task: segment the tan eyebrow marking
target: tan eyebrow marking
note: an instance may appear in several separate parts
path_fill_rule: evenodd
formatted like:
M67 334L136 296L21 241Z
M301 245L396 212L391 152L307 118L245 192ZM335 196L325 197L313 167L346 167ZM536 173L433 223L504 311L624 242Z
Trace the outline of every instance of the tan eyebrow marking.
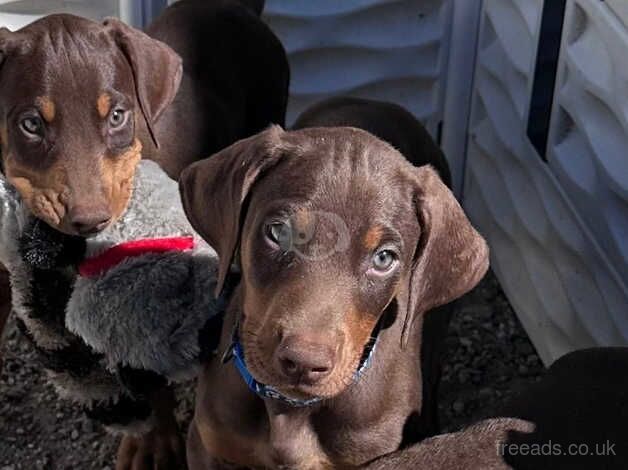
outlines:
M367 232L363 240L363 245L366 249L370 250L374 250L380 243L382 239L383 234L383 230L381 226L372 226Z
M109 113L111 106L111 97L107 93L103 93L98 97L96 105L97 110L101 118L105 118Z
M36 98L36 103L44 120L48 123L52 122L55 116L55 111L56 111L54 102L50 98L46 96Z

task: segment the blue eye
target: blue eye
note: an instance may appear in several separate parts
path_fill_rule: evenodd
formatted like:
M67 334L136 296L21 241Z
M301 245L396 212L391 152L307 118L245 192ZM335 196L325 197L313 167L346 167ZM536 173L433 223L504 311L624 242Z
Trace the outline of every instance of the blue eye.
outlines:
M20 123L20 127L23 133L24 133L29 137L39 137L43 132L43 123L40 117L32 116L23 119Z
M119 128L123 126L126 122L128 113L124 110L119 108L115 108L111 113L109 117L109 123L112 128Z
M373 266L377 271L381 272L385 272L389 271L396 261L398 256L392 250L384 249L375 253L372 259Z
M291 242L292 236L291 229L289 225L281 222L277 222L266 225L266 237L272 242L277 245L284 250L289 249Z

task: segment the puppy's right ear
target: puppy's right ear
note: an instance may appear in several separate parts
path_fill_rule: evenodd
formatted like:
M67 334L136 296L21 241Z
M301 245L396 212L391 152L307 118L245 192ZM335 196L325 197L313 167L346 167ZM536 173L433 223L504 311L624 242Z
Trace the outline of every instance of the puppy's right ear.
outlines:
M2 74L1 72L3 64L5 64L8 57L15 54L22 54L27 53L30 44L25 33L17 32L12 32L3 26L0 30L0 79ZM2 150L6 143L7 142L3 142L0 135L0 174L4 174L2 154Z
M218 296L221 292L239 243L241 228L246 214L243 207L254 184L263 173L278 163L284 153L280 149L281 137L285 131L278 126L273 126L256 135L237 142L208 158L190 165L180 174L179 187L185 212L192 226L217 252L219 257L219 272L215 295Z

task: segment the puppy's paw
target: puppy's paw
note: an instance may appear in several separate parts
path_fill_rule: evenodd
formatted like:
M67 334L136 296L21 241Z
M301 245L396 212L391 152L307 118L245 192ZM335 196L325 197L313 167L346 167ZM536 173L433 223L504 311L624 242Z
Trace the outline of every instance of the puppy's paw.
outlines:
M186 464L185 447L182 437L178 429L157 429L156 429L140 437L126 435L122 439L117 454L116 470L182 470L187 468Z

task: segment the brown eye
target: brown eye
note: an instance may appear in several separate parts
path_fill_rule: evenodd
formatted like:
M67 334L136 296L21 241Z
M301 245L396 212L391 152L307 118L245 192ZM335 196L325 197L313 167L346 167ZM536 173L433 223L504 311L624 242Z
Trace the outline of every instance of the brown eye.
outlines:
M127 113L124 109L116 108L110 113L109 122L110 125L113 129L122 127L126 123L127 119Z
M29 137L40 137L43 132L43 123L40 117L32 116L23 119L20 123L20 128L24 134L25 134Z
M383 273L389 271L397 260L397 255L392 250L384 249L375 253L372 259L372 263L374 268L378 271Z

